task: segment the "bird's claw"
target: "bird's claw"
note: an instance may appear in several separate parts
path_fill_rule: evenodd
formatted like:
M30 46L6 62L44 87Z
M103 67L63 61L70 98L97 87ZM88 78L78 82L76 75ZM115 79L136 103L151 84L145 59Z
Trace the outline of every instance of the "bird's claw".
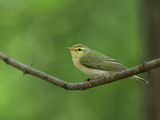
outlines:
M87 78L86 81L89 81L99 79L104 78L101 76L99 77L91 78Z
M91 78L87 78L86 81L90 81L94 79Z

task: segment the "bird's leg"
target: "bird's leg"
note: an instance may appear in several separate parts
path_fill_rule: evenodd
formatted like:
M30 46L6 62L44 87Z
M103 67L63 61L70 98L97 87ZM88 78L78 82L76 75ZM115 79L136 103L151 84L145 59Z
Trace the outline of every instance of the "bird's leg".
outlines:
M84 80L89 81L93 80L93 78L92 78L88 78Z
M87 78L86 81L89 81L99 79L104 78L104 76L97 76L99 77Z

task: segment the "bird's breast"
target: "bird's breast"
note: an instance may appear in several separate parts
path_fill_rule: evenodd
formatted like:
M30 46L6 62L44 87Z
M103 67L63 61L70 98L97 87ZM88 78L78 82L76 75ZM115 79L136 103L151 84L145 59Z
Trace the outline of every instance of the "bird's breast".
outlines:
M89 68L81 64L79 60L75 58L73 60L74 64L76 67L77 68L81 71L87 74L95 77L104 76L108 76L110 73L107 71L97 69Z

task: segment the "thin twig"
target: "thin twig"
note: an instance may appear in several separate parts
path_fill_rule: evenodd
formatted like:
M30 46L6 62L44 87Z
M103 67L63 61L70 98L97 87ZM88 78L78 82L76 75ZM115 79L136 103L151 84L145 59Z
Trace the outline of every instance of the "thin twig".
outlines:
M7 56L2 53L0 53L0 59L2 60L9 65L10 65L24 72L25 73L29 74L47 81L55 85L68 90L83 90L91 88L102 85L109 83L125 78L127 78L133 75L145 72L150 70L154 68L160 67L160 58L152 60L148 62L142 63L142 64L132 68L116 73L106 78L98 78L94 80L82 82L76 83L67 82L65 81L48 74L47 74L43 72L21 63Z

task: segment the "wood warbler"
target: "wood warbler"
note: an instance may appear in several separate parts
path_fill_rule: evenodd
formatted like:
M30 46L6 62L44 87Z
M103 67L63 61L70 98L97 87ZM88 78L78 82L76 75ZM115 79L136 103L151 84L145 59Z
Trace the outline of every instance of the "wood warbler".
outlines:
M71 53L72 59L75 66L81 71L87 74L97 78L98 77L107 77L112 74L118 72L122 71L128 68L124 66L124 65L120 63L115 59L113 59L101 53L91 49L84 45L80 44L76 44L69 48ZM129 78L132 78L138 80L140 80L147 84L149 82L140 77L135 75L134 75Z

